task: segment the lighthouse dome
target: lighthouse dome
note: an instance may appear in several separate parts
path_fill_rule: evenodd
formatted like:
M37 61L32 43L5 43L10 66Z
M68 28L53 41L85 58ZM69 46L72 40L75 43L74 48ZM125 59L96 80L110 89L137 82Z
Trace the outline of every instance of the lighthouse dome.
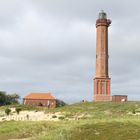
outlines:
M98 17L100 19L107 19L107 14L102 10L101 10Z

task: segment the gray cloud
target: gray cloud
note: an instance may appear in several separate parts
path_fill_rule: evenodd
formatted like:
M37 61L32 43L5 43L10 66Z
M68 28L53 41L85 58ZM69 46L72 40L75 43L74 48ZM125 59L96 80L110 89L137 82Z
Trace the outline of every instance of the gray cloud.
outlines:
M113 1L109 0L105 2L100 0L96 1L90 0L85 1L83 0L70 1L62 0L27 0L23 1L13 0L14 1L7 0L3 1L1 0L0 3L0 75L0 90L4 90L10 93L14 92L18 92L22 97L28 93L33 91L38 92L52 92L55 96L68 102L75 102L83 99L92 100L93 92L93 80L95 72L95 62L96 34L95 23L100 9L104 9L108 13L108 17L113 21L109 29L109 49L110 75L112 79L112 94L128 94L131 100L140 99L139 90L140 92L139 84L140 56L139 54L140 50L139 43L140 29L138 25L140 18L138 13L140 12L139 5L140 4L138 0L134 2L130 1Z

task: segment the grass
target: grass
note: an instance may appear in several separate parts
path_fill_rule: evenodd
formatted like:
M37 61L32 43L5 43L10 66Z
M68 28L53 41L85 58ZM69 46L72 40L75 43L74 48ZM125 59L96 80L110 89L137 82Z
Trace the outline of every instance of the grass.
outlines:
M7 108L19 108L23 111L24 110L44 110L42 108L30 106L26 105L18 104L14 104L10 105L0 106L0 110L5 110Z
M135 112L136 113L140 111L140 102L127 102L123 103L119 102L118 103L112 102L95 102L97 103L89 102L85 102L83 103L79 103L71 105L68 105L64 107L60 107L55 109L49 109L51 110L46 109L46 113L51 112L51 113L56 112L63 112L63 119L59 119L59 121L55 122L39 121L41 122L32 122L28 121L22 122L17 122L13 121L7 122L0 122L0 139L5 140L7 140L13 138L29 138L33 140L140 140L140 116L132 115L128 114ZM75 119L80 116L82 115L79 119ZM72 118L75 120L68 120Z
M99 140L126 140L130 139L130 140L139 138L140 136L140 134L138 133L140 130L140 125L135 124L126 122L107 122L98 122L100 123L92 124L88 124L81 126L77 128L73 131L71 133L70 139L78 139L83 140L88 138L90 140L90 139Z

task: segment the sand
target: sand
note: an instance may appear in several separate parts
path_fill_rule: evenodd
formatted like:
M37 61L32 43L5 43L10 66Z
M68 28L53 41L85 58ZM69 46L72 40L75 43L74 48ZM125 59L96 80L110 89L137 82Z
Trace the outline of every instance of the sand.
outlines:
M12 121L10 120L19 121L59 121L59 119L58 118L64 115L60 112L52 113L45 113L45 111L20 111L20 113L18 114L16 113L15 108L11 108L11 113L8 115L6 115L4 111L0 111L0 121Z

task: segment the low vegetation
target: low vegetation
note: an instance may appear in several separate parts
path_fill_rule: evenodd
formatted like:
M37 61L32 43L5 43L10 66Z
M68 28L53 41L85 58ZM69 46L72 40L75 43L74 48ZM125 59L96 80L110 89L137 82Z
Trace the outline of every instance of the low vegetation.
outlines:
M0 110L5 110L7 108L19 108L23 111L26 110L30 110L28 111L33 110L44 110L44 108L36 107L26 105L18 104L12 104L10 105L0 106Z
M18 107L16 109L17 114L19 114L22 109Z
M11 109L7 108L5 110L6 115L9 115L11 111Z
M99 102L94 103L90 102L82 102L84 103L79 103L71 105L68 105L54 109L49 109L43 110L47 113L53 113L60 112L64 115L58 117L58 121L37 121L39 122L31 121L6 121L0 122L0 139L4 140L11 139L17 139L27 138L33 140L140 140L140 102ZM52 117L57 118L57 116L55 115ZM2 109L5 107L1 107L0 109ZM23 106L22 110L25 109ZM29 108L30 110L34 108Z

